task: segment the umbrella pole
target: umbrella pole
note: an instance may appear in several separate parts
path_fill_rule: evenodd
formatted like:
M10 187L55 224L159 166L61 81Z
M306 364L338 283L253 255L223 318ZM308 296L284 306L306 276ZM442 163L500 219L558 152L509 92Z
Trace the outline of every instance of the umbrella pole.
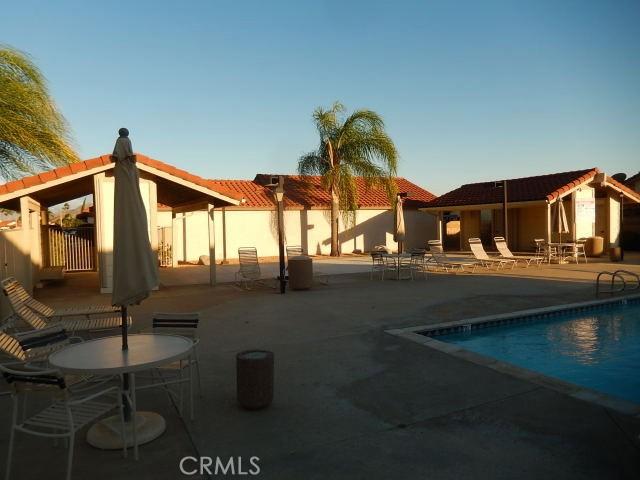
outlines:
M125 422L131 422L131 406L127 397L129 390L129 374L124 372L122 381L123 393L122 397L123 407L123 414ZM124 351L128 350L128 321L127 306L121 306L121 319L122 341L122 350Z
M128 350L128 323L127 306L121 306L121 319L122 341L122 350Z

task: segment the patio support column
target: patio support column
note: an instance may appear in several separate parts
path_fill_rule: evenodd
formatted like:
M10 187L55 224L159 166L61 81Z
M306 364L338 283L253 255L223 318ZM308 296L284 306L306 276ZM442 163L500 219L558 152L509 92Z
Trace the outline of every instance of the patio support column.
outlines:
M209 239L209 256L210 278L210 285L213 286L216 284L216 260L215 245L214 204L207 204L208 237Z
M443 242L443 212L439 211L437 215L437 229L438 239L442 244Z
M172 209L172 225L171 229L172 233L172 268L178 267L179 263L178 259L178 255L179 235L178 228L182 228L182 224L180 220L177 216L176 212Z
M109 204L105 198L104 184L107 180L104 171L93 176L94 188L95 231L95 237L97 257L97 265L100 293L110 293L111 286L108 275L108 259L112 252L112 245L106 245L105 237L109 233L112 237L113 225L108 225L104 217L113 212L113 203ZM108 198L112 199L112 195Z
M551 242L551 205L548 201L547 203L546 216L546 242L549 243Z

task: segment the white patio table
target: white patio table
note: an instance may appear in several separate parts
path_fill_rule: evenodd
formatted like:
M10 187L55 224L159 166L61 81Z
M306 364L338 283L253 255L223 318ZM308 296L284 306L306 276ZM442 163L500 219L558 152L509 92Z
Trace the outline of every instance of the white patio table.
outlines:
M137 446L152 441L163 433L166 427L164 417L154 412L136 412L135 379L135 372L151 369L187 357L193 348L193 340L178 335L152 334L135 334L128 337L128 350L122 351L122 338L118 336L106 337L71 345L51 355L48 360L51 366L60 369L63 373L101 376L130 374L128 389L122 394L129 399L136 423L135 442L131 424L125 426L127 436L126 441L128 446L134 445L134 453L136 460L138 455ZM96 448L105 449L122 449L121 424L119 415L114 415L98 422L91 427L87 434L87 442Z

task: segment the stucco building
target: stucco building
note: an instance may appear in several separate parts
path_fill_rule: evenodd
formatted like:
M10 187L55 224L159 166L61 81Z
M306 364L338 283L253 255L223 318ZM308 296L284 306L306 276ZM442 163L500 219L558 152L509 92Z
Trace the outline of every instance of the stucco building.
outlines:
M102 293L110 293L112 282L113 212L114 191L113 164L109 155L102 156L0 185L0 207L17 211L22 218L21 227L0 232L0 258L3 278L14 275L29 289L37 283L43 268L60 265L69 270L96 270ZM261 257L278 255L276 209L271 191L267 186L271 181L272 175L257 175L254 180L213 180L204 178L137 153L141 192L147 212L151 247L158 251L161 264L170 268L183 261L197 261L203 254L210 257L210 283L216 283L216 263L237 258L238 247L256 246ZM285 176L285 235L287 245L300 245L310 254L327 254L330 249L329 195L322 188L318 177ZM340 244L343 252L366 251L379 244L394 248L392 206L382 190L368 187L358 178L359 206L351 222L340 221ZM406 193L405 212L408 248L422 245L435 235L435 217L421 213L416 209L436 197L429 192L401 177L397 181L398 191ZM94 205L94 221L82 227L66 229L51 225L48 218L48 208L92 194Z
M466 184L431 201L420 210L439 215L439 232L447 231L443 224L446 218L459 216L460 226L457 241L453 242L459 249L468 250L468 238L479 237L487 247L492 245L494 236L504 236L504 199L506 182L507 214L507 226L509 242L512 249L523 251L532 250L535 237L551 241L559 241L559 235L552 224L553 215L558 201L562 201L567 215L569 230L562 238L568 241L595 236L604 237L604 247L618 246L620 241L621 223L621 206L626 203L640 203L640 194L595 168L521 178Z

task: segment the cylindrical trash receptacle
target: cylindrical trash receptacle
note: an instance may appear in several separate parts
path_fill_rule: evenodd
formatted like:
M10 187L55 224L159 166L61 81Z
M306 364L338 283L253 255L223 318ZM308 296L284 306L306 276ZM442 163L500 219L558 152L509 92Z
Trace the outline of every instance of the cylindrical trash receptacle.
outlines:
M622 254L621 247L611 247L609 251L609 253L610 261L615 262L621 261L622 259Z
M313 276L313 263L311 257L302 255L304 256L297 256L289 258L288 263L289 285L292 290L303 290L312 288Z
M237 396L239 405L246 409L254 410L264 408L270 405L273 399L274 365L274 355L271 351L252 350L238 353L236 357L237 377Z
M594 236L592 237L588 237L585 243L585 254L589 257L600 257L604 252L604 238L600 236Z

